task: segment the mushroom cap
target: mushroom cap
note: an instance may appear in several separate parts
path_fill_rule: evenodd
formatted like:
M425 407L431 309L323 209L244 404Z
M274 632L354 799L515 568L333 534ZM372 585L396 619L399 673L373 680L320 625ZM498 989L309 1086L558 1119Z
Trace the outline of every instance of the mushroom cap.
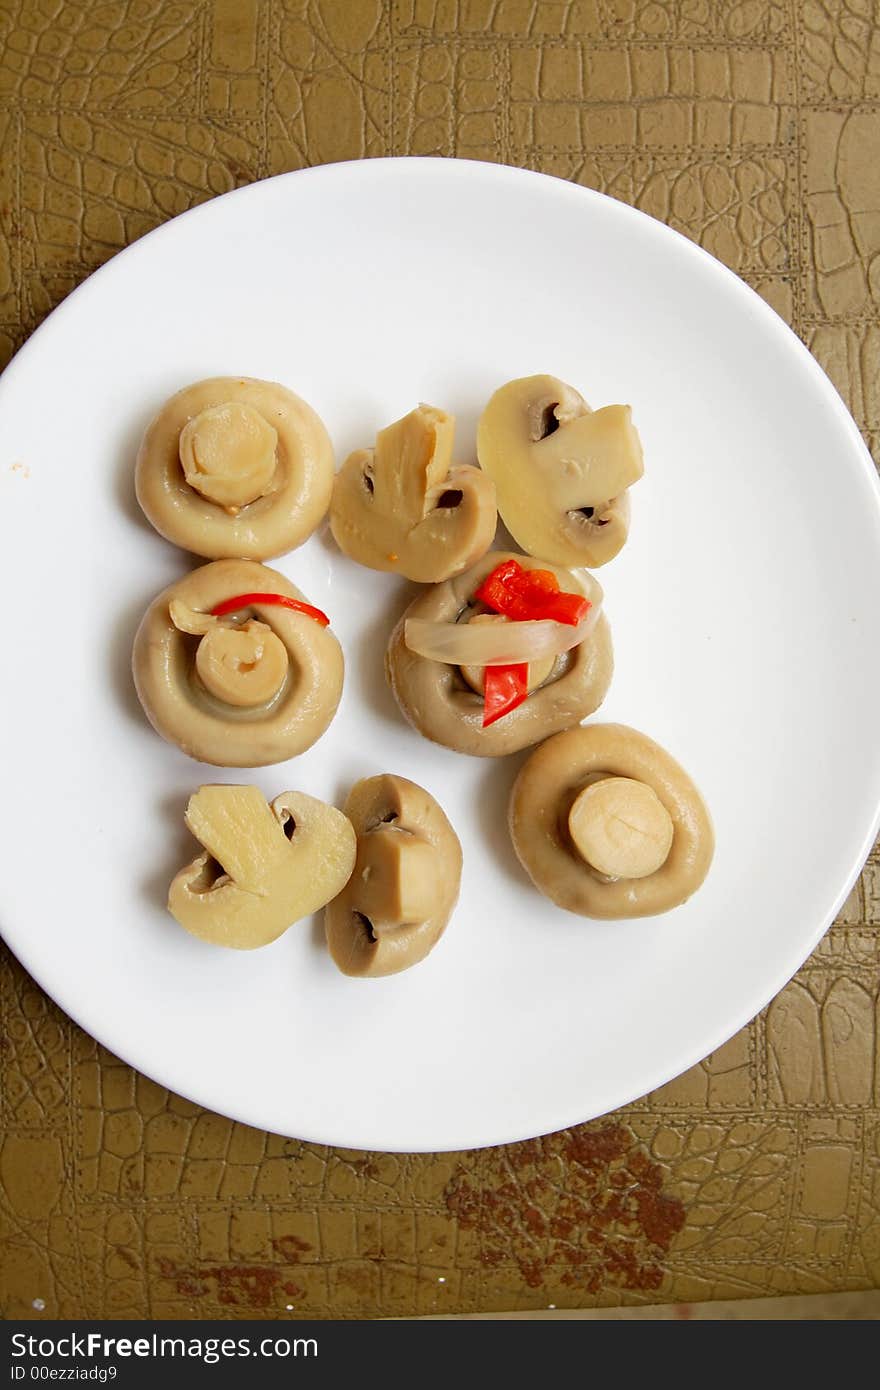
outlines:
M355 860L355 835L351 823L341 811L301 792L285 792L268 805L260 790L252 786L202 786L189 800L185 818L189 828L204 847L204 851L175 875L169 890L168 910L189 933L212 943L236 949L255 949L276 940L291 924L317 911L338 893L350 876Z
M558 733L534 751L519 772L512 791L509 812L510 833L517 856L538 890L564 909L588 917L604 919L631 918L663 913L683 903L700 887L710 867L714 850L714 834L707 807L690 777L666 750L642 733L619 724L592 724ZM635 781L654 794L660 806L661 816L641 797L641 817L634 829L662 841L666 816L673 828L668 850L657 868L638 877L611 877L601 872L583 853L591 854L596 843L606 853L615 833L595 834L579 849L580 833L570 817L586 791L606 799L610 794L599 790L617 779ZM649 867L642 851L637 847L637 867Z
M136 460L135 481L138 500L149 521L165 538L184 549L207 558L247 558L264 561L301 545L320 523L328 509L333 484L334 460L331 442L321 419L307 403L279 383L241 377L214 377L187 386L167 400L146 430ZM193 421L204 415L213 455L222 440L218 423L225 407L231 407L229 424L247 415L251 434L255 430L254 411L275 436L275 464L271 480L267 483L262 459L253 457L254 440L248 439L248 465L254 479L255 499L237 509L222 505L229 483L221 472L209 488L220 500L216 501L196 490L187 480L181 456L181 435L188 474L195 477L190 435Z
M446 928L459 893L462 858L460 842L439 804L425 789L403 777L383 774L357 782L346 801L345 811L357 834L357 854L354 869L344 889L325 909L325 926L328 945L333 960L344 975L376 977L399 973L427 957Z
M452 464L454 417L434 407L422 405L378 433L374 449L354 451L343 465L335 480L330 512L330 527L339 547L347 556L372 569L397 573L419 583L437 583L471 566L491 545L497 525L494 484L489 476L473 466Z
M502 756L519 751L579 722L598 708L607 693L613 670L613 653L609 623L603 612L586 641L556 659L551 675L523 703L487 728L482 727L484 700L463 677L460 668L421 657L406 647L405 624L409 617L450 623L458 620L486 576L506 559L515 559L526 569L551 569L565 591L584 592L577 576L562 568L509 552L491 552L465 573L420 593L407 609L392 632L386 655L386 676L404 717L428 739L453 750L477 756Z
M593 412L576 390L552 376L538 375L508 382L493 394L478 423L477 450L480 465L495 481L498 510L506 526L520 546L529 553L565 566L598 567L613 558L626 542L629 526L628 488L643 475L643 458L639 437L632 424L630 406L613 404Z
M247 593L276 593L305 602L303 594L280 573L250 560L222 560L204 565L162 591L148 608L134 640L132 667L136 690L148 719L159 734L197 760L218 766L255 767L283 761L307 750L323 734L333 718L341 696L344 668L342 649L333 632L305 614L275 605L256 605L246 610L268 629L272 639L266 655L274 663L279 639L286 652L286 672L277 693L260 705L243 707L217 697L206 688L196 669L199 643L212 641L210 629L204 637L181 631L171 619L170 609L173 602L206 615L223 600Z

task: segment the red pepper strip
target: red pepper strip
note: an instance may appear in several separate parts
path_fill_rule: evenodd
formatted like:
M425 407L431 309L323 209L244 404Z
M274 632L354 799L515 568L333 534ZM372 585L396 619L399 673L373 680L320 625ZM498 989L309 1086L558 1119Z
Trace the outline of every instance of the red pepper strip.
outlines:
M505 602L509 600L511 592L506 586L521 568L515 560L509 560L499 565L487 575L480 586L475 592L474 597L497 611L501 612Z
M551 619L566 625L577 626L585 617L592 605L585 597L565 592L554 594L547 594L546 601L534 606L532 616L536 618Z
M544 570L526 570L514 559L502 563L491 572L475 592L474 597L496 612L516 621L551 619L567 625L577 626L584 619L591 606L590 601L582 596L561 591L558 580L552 572Z
M222 617L246 607L259 604L266 605L277 605L302 613L316 621L323 627L328 626L330 621L327 615L314 606L279 593L246 593L225 600L215 606L211 611L211 616Z
M484 684L484 708L482 728L488 727L524 702L528 693L528 663L505 665L492 665L485 667Z

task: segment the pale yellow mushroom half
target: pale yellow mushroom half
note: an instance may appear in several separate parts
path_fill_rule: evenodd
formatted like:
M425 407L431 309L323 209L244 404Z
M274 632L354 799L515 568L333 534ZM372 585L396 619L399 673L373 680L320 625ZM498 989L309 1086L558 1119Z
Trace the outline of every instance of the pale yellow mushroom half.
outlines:
M497 522L494 485L488 475L473 466L452 464L455 417L433 407L424 404L379 432L374 448L358 450L348 458L336 478L330 512L330 527L338 545L349 557L372 569L394 572L420 583L440 582L472 565L492 544Z
M375 977L397 974L424 959L442 937L459 895L462 855L459 839L438 803L425 789L403 777L385 773L356 783L344 806L358 839L355 867L344 889L325 909L325 927L331 958L345 975Z
M189 933L214 944L241 950L259 948L277 939L289 926L320 909L341 890L353 870L356 848L354 829L344 813L302 792L285 792L268 804L262 793L254 786L206 785L189 798L185 822L204 850L175 876L169 889L168 910Z
M614 667L610 626L603 612L586 640L549 663L544 662L529 671L529 694L525 702L490 726L483 729L483 672L480 668L452 666L417 655L405 643L405 624L410 617L450 623L488 620L474 594L488 574L504 561L514 558L526 569L548 569L555 573L563 591L581 593L585 590L576 575L555 565L507 552L490 552L464 574L423 591L407 608L391 635L386 655L386 676L404 717L426 738L460 752L480 756L504 756L535 744L583 719L597 709L608 691Z
M551 376L539 375L510 381L493 394L478 423L477 450L480 465L495 482L499 514L510 533L526 552L562 565L591 568L603 565L618 553L627 539L629 524L628 488L643 475L642 447L627 405L609 405L593 412L575 389Z
M253 604L222 618L211 617L212 609L231 598L252 593L275 593L305 602L304 596L285 577L270 568L248 560L220 560L201 567L161 592L148 609L135 636L132 665L136 689L145 713L158 733L198 761L221 766L254 767L283 761L305 751L324 733L336 711L342 692L344 665L342 650L333 632L307 615L273 604Z
M671 755L644 734L620 724L592 724L562 732L541 745L521 768L511 795L509 822L514 849L538 890L562 908L587 917L606 919L638 917L663 913L685 902L703 883L714 855L714 834L708 810L691 778Z
M327 513L333 484L334 460L331 442L321 419L306 402L278 383L240 377L216 377L194 383L171 396L147 428L138 452L135 477L138 501L153 526L172 543L206 558L247 558L264 561L302 545Z

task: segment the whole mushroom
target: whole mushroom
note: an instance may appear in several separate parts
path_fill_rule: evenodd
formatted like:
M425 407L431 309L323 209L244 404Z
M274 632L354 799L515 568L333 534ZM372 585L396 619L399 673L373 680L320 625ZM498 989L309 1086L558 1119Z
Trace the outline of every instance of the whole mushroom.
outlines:
M204 850L174 877L169 890L168 910L189 933L214 944L241 950L261 947L277 939L289 926L321 908L339 892L351 874L355 858L355 833L349 820L336 808L300 792L285 792L269 803L255 786L204 785L190 798L184 818Z
M462 858L460 842L441 807L425 789L403 777L385 774L358 781L347 799L344 810L357 835L357 857L352 875L339 895L327 906L325 917L326 937L332 958L343 974L365 977L394 975L425 959L446 928L459 893Z
M495 482L498 510L507 529L526 552L562 565L598 567L612 559L622 549L630 529L628 488L643 475L642 447L627 405L610 405L593 412L575 389L550 375L538 375L510 381L495 392L478 421L477 450L480 465Z
M526 570L551 570L565 590L589 594L598 610L603 591L590 575L575 576L572 572L510 552L491 552L465 573L422 592L410 604L392 632L386 655L386 676L404 717L427 738L456 751L479 756L502 756L518 751L578 722L598 709L609 687L613 669L611 633L607 618L601 611L586 640L551 660L529 665L529 693L525 702L488 727L483 727L484 705L482 691L483 669L472 664L454 665L419 655L406 644L407 623L412 620L451 624L502 624L505 620L485 614L474 594L485 578L503 562L514 559Z
M491 545L497 525L494 485L488 475L473 466L452 464L454 417L434 407L423 405L377 433L375 448L358 450L347 459L335 480L329 522L338 545L349 557L370 568L397 573L422 584L439 582L471 566Z
M587 917L607 919L638 917L663 913L683 903L700 887L709 869L714 851L714 835L708 810L692 779L669 753L645 735L621 724L593 724L563 731L540 746L521 768L510 796L509 823L515 852L538 890L562 908Z
M200 761L221 766L254 767L283 761L305 751L321 736L332 720L341 696L344 666L342 650L325 619L282 574L250 560L221 560L202 566L164 590L150 605L135 636L132 663L135 686L144 710L157 733ZM213 610L240 596L242 601L235 610L216 617ZM283 603L270 601L277 594Z
M251 378L216 377L193 383L167 400L145 432L136 461L136 496L146 516L165 538L184 549L207 558L269 559L299 546L316 529L328 510L333 483L334 461L332 446L323 422L306 402L280 384Z

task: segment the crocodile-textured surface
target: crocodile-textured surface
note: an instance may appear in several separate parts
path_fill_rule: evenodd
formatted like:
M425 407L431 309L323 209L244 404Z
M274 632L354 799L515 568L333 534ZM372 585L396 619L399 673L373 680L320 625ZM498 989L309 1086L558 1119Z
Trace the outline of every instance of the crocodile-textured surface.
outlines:
M475 156L548 170L634 203L691 236L742 274L796 327L842 391L877 455L880 439L880 9L877 0L165 0L0 0L0 351L7 357L68 290L121 247L169 216L240 183L322 161L401 152ZM795 980L749 1028L685 1076L615 1115L546 1139L478 1153L409 1157L342 1152L255 1132L203 1111L136 1075L66 1020L12 960L3 964L2 1228L6 1241L3 1306L6 1317L373 1316L714 1299L880 1286L880 854L876 849L837 922Z

